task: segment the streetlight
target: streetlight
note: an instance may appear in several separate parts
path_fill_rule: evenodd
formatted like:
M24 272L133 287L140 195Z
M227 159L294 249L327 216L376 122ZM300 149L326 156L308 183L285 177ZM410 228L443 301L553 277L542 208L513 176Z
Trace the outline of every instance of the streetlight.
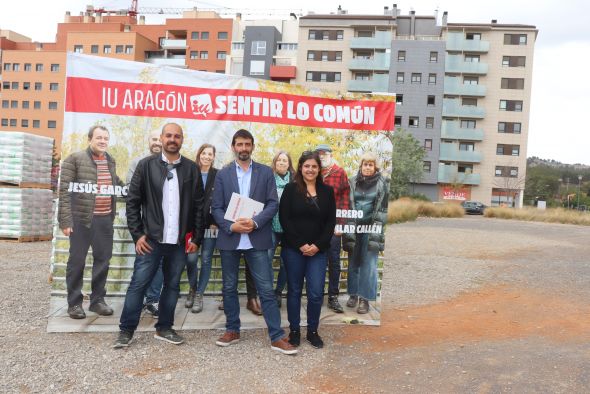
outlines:
M580 194L581 185L581 181L583 177L582 175L578 175L578 188L577 205L577 210L579 210Z
M569 209L570 208L569 197L569 183L570 179L568 176L566 179L566 192L568 196L567 202L568 204L567 208Z

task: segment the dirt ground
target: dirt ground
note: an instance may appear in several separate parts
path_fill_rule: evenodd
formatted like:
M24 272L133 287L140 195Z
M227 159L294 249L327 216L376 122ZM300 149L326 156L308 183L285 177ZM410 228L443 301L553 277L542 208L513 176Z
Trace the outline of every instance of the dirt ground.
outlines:
M304 344L296 357L278 356L269 350L264 329L245 332L241 343L226 349L218 349L213 343L220 331L202 330L185 332L187 344L177 347L156 343L148 333L140 333L135 344L127 350L117 352L108 347L114 337L104 334L45 334L46 319L42 315L48 304L49 286L45 283L50 243L32 245L0 243L0 387L2 392L164 392L270 392L382 393L403 392L430 393L494 393L507 392L588 393L590 386L590 227L506 221L476 217L458 219L420 219L416 222L388 227L385 256L382 323L380 327L343 326L319 328L327 346L319 352Z

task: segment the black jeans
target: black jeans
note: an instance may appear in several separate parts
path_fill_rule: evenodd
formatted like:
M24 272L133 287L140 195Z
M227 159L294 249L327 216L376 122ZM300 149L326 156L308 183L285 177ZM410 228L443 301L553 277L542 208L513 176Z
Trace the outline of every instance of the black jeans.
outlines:
M81 305L83 300L82 289L86 257L90 246L92 246L92 254L93 258L90 303L92 304L102 299L106 293L105 287L108 274L110 259L112 255L113 239L113 219L111 215L94 216L92 220L90 229L74 219L73 231L70 236L69 258L67 262L66 274L67 298L69 306Z

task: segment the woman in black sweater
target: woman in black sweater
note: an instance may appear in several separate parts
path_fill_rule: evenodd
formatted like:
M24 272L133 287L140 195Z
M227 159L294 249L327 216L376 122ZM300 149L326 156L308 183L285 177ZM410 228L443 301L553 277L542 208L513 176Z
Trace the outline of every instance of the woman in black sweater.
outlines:
M307 339L314 348L323 348L323 342L318 334L319 320L323 298L327 261L327 252L336 222L336 210L333 189L323 183L319 176L321 165L318 153L304 152L299 160L294 182L286 185L280 203L279 218L283 231L282 255L287 273L287 282L288 288L287 303L288 319L290 323L289 343L297 347L300 343L300 313L303 284L305 278L307 297Z

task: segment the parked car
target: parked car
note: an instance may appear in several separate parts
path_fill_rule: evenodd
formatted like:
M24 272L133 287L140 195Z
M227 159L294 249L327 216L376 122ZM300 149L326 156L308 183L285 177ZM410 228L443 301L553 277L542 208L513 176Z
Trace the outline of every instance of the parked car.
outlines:
M483 215L486 207L483 203L475 201L465 201L461 203L461 205L464 209L466 214L476 214Z

